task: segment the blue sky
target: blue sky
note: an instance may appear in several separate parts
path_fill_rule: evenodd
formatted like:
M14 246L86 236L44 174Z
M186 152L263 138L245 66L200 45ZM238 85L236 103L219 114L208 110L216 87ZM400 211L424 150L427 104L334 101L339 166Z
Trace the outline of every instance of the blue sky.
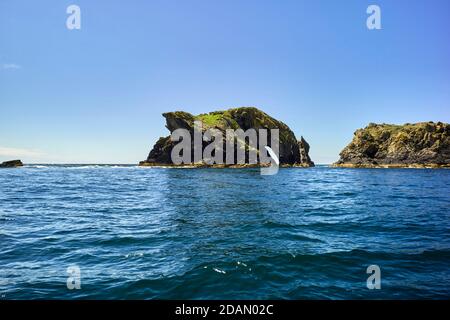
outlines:
M42 1L0 0L0 161L19 157L27 163L136 163L146 157L157 138L168 134L161 112L183 110L195 114L241 106L256 106L290 126L298 137L302 134L311 145L311 157L317 164L337 161L340 150L350 141L355 130L372 122L400 123L426 121L450 121L450 58L449 23L450 1L355 0L303 1L232 0L200 1L108 1L102 0ZM81 30L67 30L66 25L66 9L71 3L81 7ZM382 30L368 30L366 9L372 3L381 7Z

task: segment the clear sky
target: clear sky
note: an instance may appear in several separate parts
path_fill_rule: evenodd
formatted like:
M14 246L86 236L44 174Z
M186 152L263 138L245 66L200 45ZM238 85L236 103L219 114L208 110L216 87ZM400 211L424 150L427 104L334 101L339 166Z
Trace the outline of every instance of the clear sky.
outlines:
M311 157L317 164L337 161L340 150L350 141L355 130L372 122L399 123L429 121L450 121L450 0L372 0L289 1L285 0L224 0L132 1L100 0L44 1L0 0L0 161L19 158L28 163L135 163L146 158L157 137L168 135L161 112L183 110L195 114L241 106L256 106L290 126L298 138L302 134L311 145ZM71 3L81 7L81 30L66 29L66 9ZM381 30L368 30L366 9L372 3L381 7Z

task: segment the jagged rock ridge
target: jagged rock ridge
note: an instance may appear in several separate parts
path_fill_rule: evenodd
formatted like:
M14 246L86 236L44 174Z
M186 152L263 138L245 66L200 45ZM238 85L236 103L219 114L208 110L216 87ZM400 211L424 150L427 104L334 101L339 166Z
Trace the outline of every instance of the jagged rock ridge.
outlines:
M450 124L439 122L420 122L422 123L400 125L384 124L377 124L371 123L366 128L357 130L350 144L345 147L340 154L340 160L333 165L339 167L450 167Z
M166 120L166 127L171 133L179 127L194 132L194 121L201 120L203 124L202 132L210 128L214 128L223 132L227 129L241 129L245 131L252 128L256 130L261 129L279 129L279 157L281 165L288 165L306 167L314 166L309 155L309 145L302 136L298 142L294 134L286 124L271 117L259 109L252 107L243 107L239 108L235 108L224 111L216 111L195 116L189 113L181 111L162 113ZM171 158L171 151L175 143L170 140L170 136L165 137L161 137L155 144L145 161L140 162L141 166L173 165ZM204 149L209 142L203 142ZM270 131L268 140L270 143Z

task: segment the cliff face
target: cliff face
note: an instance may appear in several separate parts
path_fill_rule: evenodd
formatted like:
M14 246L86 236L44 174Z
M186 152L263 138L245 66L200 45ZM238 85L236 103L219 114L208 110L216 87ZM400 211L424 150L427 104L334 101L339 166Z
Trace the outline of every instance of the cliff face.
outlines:
M340 167L450 167L450 125L445 123L423 122L421 123L400 125L380 124L369 124L366 128L357 130L354 134L352 142L344 148L340 154L340 160L333 165Z
M294 134L286 124L271 117L257 108L248 107L230 109L225 111L217 111L195 116L183 111L164 113L163 115L166 120L166 127L171 133L175 130L179 128L187 129L192 134L194 130L194 121L202 121L202 130L204 133L207 129L214 128L220 130L224 137L226 129L241 129L245 131L249 129L268 129L269 133L268 144L270 144L270 129L279 129L279 156L280 164L298 166L309 167L314 165L309 156L309 145L302 137L300 141L297 140ZM156 143L145 161L140 162L141 166L164 165L172 165L171 156L172 147L178 142L172 142L169 135L166 137L161 137ZM210 142L203 142L204 149ZM246 149L248 145L246 141ZM235 151L237 147L235 143Z

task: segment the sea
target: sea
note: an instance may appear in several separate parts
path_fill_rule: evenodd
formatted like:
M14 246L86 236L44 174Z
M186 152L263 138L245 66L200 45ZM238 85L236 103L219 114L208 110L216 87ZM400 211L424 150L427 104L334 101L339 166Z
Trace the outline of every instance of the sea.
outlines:
M450 169L353 169L319 166L312 168L283 168L274 176L261 175L259 169L189 169L140 167L133 165L28 165L15 169L0 169L0 300L29 299L450 299Z

